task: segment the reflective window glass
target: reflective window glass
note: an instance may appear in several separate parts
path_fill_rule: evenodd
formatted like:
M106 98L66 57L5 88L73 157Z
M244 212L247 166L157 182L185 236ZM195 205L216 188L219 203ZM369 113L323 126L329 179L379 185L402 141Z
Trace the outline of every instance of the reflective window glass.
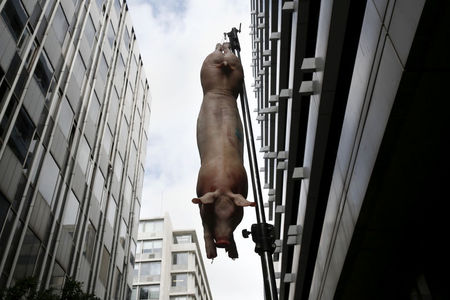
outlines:
M108 121L109 125L110 125L112 130L114 130L114 127L116 123L119 107L119 97L117 92L115 88L113 88L111 93L110 96L110 100L109 109L108 114L109 112Z
M35 69L34 75L44 95L47 95L47 91L50 85L51 80L54 70L47 55L45 51L42 51L42 52Z
M187 266L188 264L188 252L176 252L172 254L172 264L174 265L178 265Z
M114 6L118 14L120 13L120 11L122 0L114 0Z
M90 14L86 22L85 28L84 35L88 43L92 48L94 41L94 39L96 34L96 30Z
M173 287L182 288L186 288L187 286L187 274L183 273L179 273L181 274L173 274L171 280L171 286Z
M100 282L106 287L108 275L108 272L110 261L111 256L106 247L103 247L103 251L102 255L100 268L99 277Z
M170 300L192 300L194 299L188 296L170 296Z
M115 32L111 22L111 19L108 25L107 35L107 39L109 43L110 46L113 47L115 38Z
M121 218L119 234L119 241L123 249L124 248L125 250L126 241L126 237L127 227L123 219L124 218Z
M155 299L159 299L160 288L159 285L149 285L147 286L140 286L139 289L139 298L140 300Z
M70 130L71 130L74 113L67 99L67 97L64 97L61 102L60 107L60 111L58 119L58 123L61 130L64 136L68 139L70 134Z
M157 281L160 279L161 269L161 263L160 261L157 261L153 262L149 262L141 263L140 270L140 281Z
M162 254L162 241L163 240L160 239L156 240L146 240L142 242L142 252L143 254L147 254L145 258L160 258Z
M65 36L68 30L68 26L69 26L67 19L60 4L59 4L54 17L53 25L58 41L62 44L64 41Z
M142 249L142 242L140 241L139 240L136 244L136 253L139 254L141 253Z
M114 196L110 196L109 204L107 210L107 220L112 227L114 227L116 214L117 206L113 197Z
M97 128L99 115L100 115L100 104L97 100L97 99L94 92L94 95L89 106L88 115L88 122L87 126L94 128Z
M121 157L119 156L121 155L116 155L116 157L114 165L114 173L118 181L121 182L122 178L123 170L123 162Z
M116 69L115 75L119 84L122 84L124 76L125 66L124 60L121 52L120 55L118 57Z
M104 0L96 0L97 5L99 8L101 10Z
M41 244L40 240L36 237L30 229L27 229L25 237L22 245L17 263L14 274L14 278L17 279L26 277L33 276L34 271L38 258L40 248Z
M130 298L132 300L136 300L137 294L137 289L138 288L134 287L133 286Z
M112 145L112 135L110 129L109 131L109 127L108 126L105 130L104 136L102 142L102 146L105 150L108 157L111 151Z
M105 56L103 52L99 63L99 67L97 72L100 77L103 81L104 82L106 82L106 80L108 72L108 64Z
M93 190L93 194L100 203L101 203L102 199L103 188L105 180L102 173L99 169L96 173L94 181Z
M92 263L93 256L94 250L94 245L95 241L96 231L94 227L91 222L89 222L86 233L85 240L85 245L83 253L89 263Z
M28 17L24 8L22 5L21 1L13 0L9 1L6 1L5 5L1 13L2 16L16 40L19 38L21 33L24 28L27 21Z
M63 287L66 273L64 271L59 264L55 262L52 274L50 281L50 285L49 287L54 289L61 290Z
M123 36L124 43L126 48L128 49L130 45L130 35L128 31L128 30L127 26L124 31Z
M81 86L86 72L86 68L85 63L79 51L77 54L77 58L74 64L73 71L75 78L80 86Z
M67 231L73 236L76 227L79 208L79 202L71 189L68 193L67 198L64 209L64 211L61 223L63 227L64 228L62 229Z
M59 175L59 169L55 161L50 153L48 152L45 157L40 173L39 181L39 185L38 189L43 197L48 203L50 206L52 203L53 197L58 179Z
M16 122L11 134L8 144L16 155L19 160L23 163L26 157L33 135L35 131L35 127L32 121L25 110L23 106L20 109Z
M192 243L192 236L189 234L185 235L176 235L174 238L174 242L175 244L179 244Z
M4 223L6 219L7 214L9 209L10 204L8 200L4 197L2 193L0 191L0 233L2 232L2 228Z
M155 221L143 221L139 223L139 230L140 232L151 233L162 233L163 231L163 222L162 220L159 220Z
M83 172L83 174L86 174L88 164L90 156L90 152L91 150L89 146L85 137L82 137L79 145L78 152L78 156L77 161L80 167Z

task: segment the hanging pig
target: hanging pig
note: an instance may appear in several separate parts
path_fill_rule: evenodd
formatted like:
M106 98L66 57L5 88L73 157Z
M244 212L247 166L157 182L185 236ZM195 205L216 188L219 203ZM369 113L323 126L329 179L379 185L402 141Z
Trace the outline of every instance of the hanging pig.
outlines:
M242 87L243 77L243 71L239 59L230 51L228 42L222 45L217 43L215 51L208 55L203 63L201 71L201 82L204 96L197 122L197 142L201 161L196 190L198 198L191 199L193 203L199 204L201 218L204 230L204 236L207 258L213 258L217 256L216 247L225 248L230 258L238 258L238 253L232 233L243 218L243 206L255 206L255 202L246 201L248 187L246 172L243 165L243 132L242 125L237 107L236 99Z

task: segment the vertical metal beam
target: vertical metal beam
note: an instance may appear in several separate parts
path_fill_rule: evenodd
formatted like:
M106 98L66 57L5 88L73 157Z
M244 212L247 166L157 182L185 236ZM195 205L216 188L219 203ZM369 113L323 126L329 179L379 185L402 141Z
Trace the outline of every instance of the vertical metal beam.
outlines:
M251 174L253 193L256 203L256 215L258 226L266 223L263 200L256 153L250 114L247 95L246 91L245 82L243 82L242 89L240 94L244 128L247 142L247 147L249 158L249 162ZM272 257L270 251L265 250L260 254L261 260L266 300L277 300L278 298ZM228 34L233 51L236 53L241 62L239 41L237 36L238 30L232 27L232 31Z

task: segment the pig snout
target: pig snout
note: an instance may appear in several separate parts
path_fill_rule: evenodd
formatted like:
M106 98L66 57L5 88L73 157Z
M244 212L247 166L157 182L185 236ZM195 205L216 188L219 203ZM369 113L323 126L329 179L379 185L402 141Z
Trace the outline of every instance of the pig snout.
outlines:
M228 238L218 238L220 239L216 239L215 245L217 246L215 247L222 248L226 248L230 246L230 242Z

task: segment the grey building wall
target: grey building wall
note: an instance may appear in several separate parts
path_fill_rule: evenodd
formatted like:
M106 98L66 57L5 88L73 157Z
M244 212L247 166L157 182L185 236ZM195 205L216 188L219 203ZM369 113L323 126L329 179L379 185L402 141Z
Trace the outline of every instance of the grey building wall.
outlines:
M442 145L450 127L443 112L449 110L444 89L436 88L449 80L448 46L450 5L439 1L414 0L320 1L287 1L251 0L252 65L258 117L261 133L260 150L264 159L264 187L267 191L267 212L276 229L277 245L274 256L277 285L280 299L420 299L448 297L447 274L448 255L441 245L441 236L447 234L448 226L443 211L447 211L437 195L446 195L447 175L444 180L434 174L446 173L448 166L448 147ZM438 99L430 104L427 99Z
M0 5L0 236L0 286L5 287L26 276L35 276L42 287L61 288L66 274L84 283L83 289L106 299L121 299L131 294L132 274L140 207L150 109L149 88L127 6L122 0L97 1L67 0L1 0Z

